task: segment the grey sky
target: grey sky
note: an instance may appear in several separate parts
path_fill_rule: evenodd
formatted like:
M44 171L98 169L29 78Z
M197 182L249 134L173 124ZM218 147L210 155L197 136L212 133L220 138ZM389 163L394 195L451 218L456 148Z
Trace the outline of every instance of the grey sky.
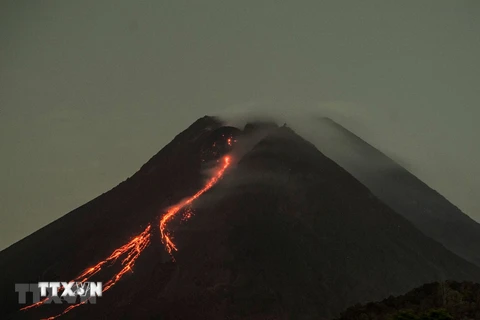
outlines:
M480 221L480 151L478 147L480 104L480 1L475 1L196 1L9 1L0 4L0 250L114 186L132 174L155 153L198 117L227 109L240 109L252 102L279 101L284 111L304 110L315 111L322 106L333 110L340 115L338 120L371 143L402 161L414 173L476 219Z

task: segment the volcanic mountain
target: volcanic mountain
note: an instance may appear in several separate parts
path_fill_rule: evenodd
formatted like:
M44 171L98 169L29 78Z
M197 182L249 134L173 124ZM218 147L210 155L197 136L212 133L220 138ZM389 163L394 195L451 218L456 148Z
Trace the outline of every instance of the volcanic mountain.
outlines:
M241 129L225 126L217 118L204 117L194 123L151 159L134 175L115 188L39 230L0 253L0 287L1 317L9 319L34 319L48 317L91 319L324 319L337 315L347 307L356 303L382 299L391 294L401 294L424 283L446 279L480 281L480 269L451 252L416 228L413 224L382 202L350 174L289 128L263 123L252 123ZM14 283L35 283L41 281L85 281L103 281L104 291L96 304L51 304L45 301L29 308L19 304Z
M372 191L372 193L400 214L409 220L419 229L427 235L441 243L447 248L458 255L480 266L480 224L476 222L436 191L431 188L389 157L334 121L328 118L321 118L319 124L320 133L316 138L316 146L329 157L344 168Z

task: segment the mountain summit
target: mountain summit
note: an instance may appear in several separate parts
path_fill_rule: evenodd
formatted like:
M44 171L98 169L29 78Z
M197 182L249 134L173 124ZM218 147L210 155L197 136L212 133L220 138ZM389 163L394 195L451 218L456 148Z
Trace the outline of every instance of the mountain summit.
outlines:
M266 124L248 125L244 128L226 127L216 118L204 117L195 122L143 166L136 174L120 185L11 246L0 253L2 318L23 319L58 316L62 318L163 319L320 319L334 316L355 303L382 299L391 294L400 294L424 283L446 279L480 281L480 269L446 249L420 231L410 222L382 202L350 174L289 128ZM20 310L13 284L43 281L63 281L86 278L104 283L104 294L95 305L79 305L71 308L67 305L41 304L37 307Z

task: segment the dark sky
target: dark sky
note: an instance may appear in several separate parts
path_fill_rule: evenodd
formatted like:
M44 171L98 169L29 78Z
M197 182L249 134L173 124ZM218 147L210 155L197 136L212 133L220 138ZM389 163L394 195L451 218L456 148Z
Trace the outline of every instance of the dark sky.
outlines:
M480 1L454 1L259 1L35 1L7 0L0 7L0 250L114 186L128 177L177 134L200 116L226 110L245 110L253 103L279 101L278 110L291 113L314 112L327 108L341 115L353 131L384 151L402 161L414 173L476 219L480 221L480 150L478 146L480 106Z

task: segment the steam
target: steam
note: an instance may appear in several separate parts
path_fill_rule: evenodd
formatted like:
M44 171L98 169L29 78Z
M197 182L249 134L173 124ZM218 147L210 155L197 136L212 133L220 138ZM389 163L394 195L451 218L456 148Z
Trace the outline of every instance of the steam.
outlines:
M365 141L371 143L374 133L361 123L367 122L362 120L366 115L362 114L360 107L351 104L340 102L325 103L321 105L289 105L285 103L250 103L229 108L219 112L218 117L228 125L242 128L248 123L254 121L270 121L281 125L285 124L305 139L314 144L316 148L355 176L364 175L373 168L377 170L387 170L394 167L396 161L406 168L410 167L408 161L391 152L385 152L394 162L388 162L368 154L352 141L352 136L345 129L351 131ZM384 152L381 147L373 146Z

